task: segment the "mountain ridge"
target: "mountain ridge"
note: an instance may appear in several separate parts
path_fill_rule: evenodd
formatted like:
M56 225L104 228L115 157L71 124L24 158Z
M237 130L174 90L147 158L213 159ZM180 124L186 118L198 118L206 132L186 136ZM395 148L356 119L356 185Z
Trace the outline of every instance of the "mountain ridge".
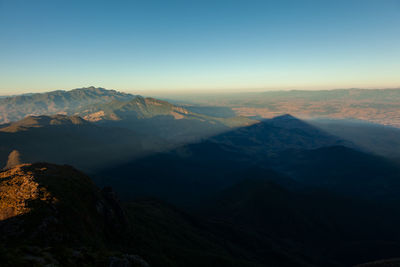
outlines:
M170 142L177 143L184 143L210 136L214 134L226 131L233 128L252 124L258 122L252 119L241 117L232 117L226 118L214 117L195 113L188 110L181 106L177 106L166 101L148 97L136 96L130 100L126 101L115 100L107 103L96 104L85 107L75 113L87 120L97 124L117 127L128 128L143 134L154 133Z
M79 88L67 91L62 90L52 91L44 93L37 93L25 95L19 95L0 99L0 123L8 123L12 121L16 121L30 115L53 115L59 113L70 115L77 109L90 104L113 101L114 99L123 100L128 100L134 97L134 95L124 93L113 90L109 90L102 88L98 88L91 86L93 87Z
M112 246L128 231L129 225L126 215L119 201L108 188L100 190L89 177L71 166L46 163L36 163L32 164L23 164L0 172L0 240L7 243L7 251L0 249L0 257L4 266L42 266L46 265L59 266L104 266L106 262L118 261L119 255L111 250L117 248ZM135 266L148 267L147 263L138 256L131 256L129 262ZM88 253L94 253L94 259L88 257ZM19 255L12 258L13 253Z
M74 115L58 115L31 116L16 122L0 126L0 160L5 161L9 153L14 150L18 150L21 154L23 159L28 162L49 161L60 164L70 164L85 170L89 171L96 167L103 166L122 159L135 157L163 147L165 142L159 138L139 134L132 130L123 128L109 127L94 124Z
M0 125L0 132L8 132L13 133L11 132L25 131L31 128L37 128L49 126L66 125L82 125L90 123L78 116L74 115L70 116L61 114L55 115L48 115L32 116L28 116L21 120L4 125Z
M168 102L148 97L136 96L130 100L124 101L114 100L108 103L96 104L83 108L83 110L76 113L89 121L110 120L120 120L127 116L135 115L136 118L143 119L161 115L170 115L177 119L181 119L190 112L183 108L172 104ZM132 114L133 111L137 114ZM99 114L99 117L95 116Z

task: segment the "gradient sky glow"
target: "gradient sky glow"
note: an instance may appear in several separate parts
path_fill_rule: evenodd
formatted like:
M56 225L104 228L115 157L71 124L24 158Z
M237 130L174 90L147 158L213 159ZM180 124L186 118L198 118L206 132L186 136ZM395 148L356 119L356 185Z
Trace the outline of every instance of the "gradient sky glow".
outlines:
M93 85L127 91L156 90L229 90L316 89L362 87L400 87L400 0L368 0L262 1L220 1L216 0L182 1L124 1L0 0L0 94L69 89Z

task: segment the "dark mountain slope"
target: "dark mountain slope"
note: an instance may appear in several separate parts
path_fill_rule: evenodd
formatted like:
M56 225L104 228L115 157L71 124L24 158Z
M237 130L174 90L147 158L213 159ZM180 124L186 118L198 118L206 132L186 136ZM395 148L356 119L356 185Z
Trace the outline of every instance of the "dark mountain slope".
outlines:
M28 130L32 128L38 128L59 125L85 125L90 124L79 116L69 116L58 114L59 115L47 116L29 116L19 121L3 125L0 125L0 132L8 132L13 133Z
M108 251L108 243L121 237L124 231L127 231L128 224L127 219L117 200L110 197L106 191L101 192L86 175L69 166L62 166L44 163L18 165L13 168L0 172L0 238L5 246L1 246L0 253L1 262L6 266L43 266L47 264L56 266L97 265L107 264L107 254L101 254ZM95 247L98 252L91 251ZM90 253L97 253L90 257Z
M380 155L398 160L400 162L400 129L398 128L376 124L358 120L335 120L322 119L318 120L312 120L310 123L330 133L350 141L367 151Z
M311 266L315 266L313 257L306 257L299 252L291 248L290 244L270 239L266 240L258 240L251 235L233 227L229 224L216 222L210 223L197 216L188 215L169 205L164 204L154 200L140 200L127 204L126 208L131 219L135 226L132 231L132 238L137 246L139 243L138 253L147 259L155 266L216 266Z
M133 98L134 96L130 94L121 93L114 90L108 90L101 88L89 87L65 91L59 90L46 93L40 93L25 95L21 95L3 98L0 99L0 123L7 123L11 121L16 121L30 115L48 115L60 113L68 114L72 114L75 110L91 104L109 102L113 100L120 100L125 101Z
M252 251L261 259L270 252L271 247L280 246L285 248L286 253L307 259L324 267L336 263L340 266L346 266L371 260L396 256L400 245L400 233L397 226L400 222L396 203L376 202L332 193L330 188L325 190L308 187L289 178L264 168L239 161L226 160L214 161L211 160L223 155L211 150L210 160L203 158L186 158L154 156L152 160L136 162L121 168L122 174L116 169L111 170L114 178L107 181L123 194L124 199L140 196L157 196L186 208L192 213L200 212L201 216L206 216L211 220L219 235L231 242L238 242L248 250Z
M148 266L146 261L153 266L250 266L312 266L280 245L268 241L268 258L262 258L241 241L231 237L227 239L220 235L220 230L234 232L224 225L215 226L195 217L190 216L173 207L154 200L145 200L121 204L110 189L99 190L86 175L69 166L62 166L44 163L20 165L0 172L0 238L6 246L0 245L0 260L7 266L42 266L48 264L56 266L118 266L125 262L131 266ZM137 253L147 260L135 255Z
M104 238L101 233L111 227L106 225L106 219L111 219L113 215L122 225L124 218L118 218L118 210L113 210L110 205L88 176L69 166L62 166L44 163L22 164L10 169L3 170L0 174L1 190L1 199L0 217L1 221L7 220L21 222L21 225L14 225L22 229L13 229L1 238L12 237L30 236L38 242L49 243L60 240L79 244L82 241L97 242ZM106 212L113 212L110 218L104 218ZM50 229L55 232L50 233L46 231Z
M50 161L63 164L71 164L87 170L91 170L128 159L143 155L157 148L162 147L163 142L156 138L140 135L128 129L105 127L98 126L88 122L77 116L54 115L48 116L28 117L20 121L3 126L0 130L0 160L5 162L8 155L12 150L16 149L21 153L23 160L28 162L43 161Z
M323 258L338 262L342 266L348 266L356 263L396 256L400 245L400 232L397 227L400 217L396 210L373 202L359 200L355 198L343 197L324 191L315 190L305 193L298 193L287 190L265 179L246 179L221 192L206 210L215 220L224 221L250 232L254 232L260 237L287 240L296 243L297 247L307 248L314 255L319 255Z
M312 150L288 150L266 160L264 164L289 175L297 181L309 185L324 188L349 195L356 195L370 198L391 197L395 197L400 191L400 166L396 163L379 156L374 155L342 146L333 146L331 147L325 147Z

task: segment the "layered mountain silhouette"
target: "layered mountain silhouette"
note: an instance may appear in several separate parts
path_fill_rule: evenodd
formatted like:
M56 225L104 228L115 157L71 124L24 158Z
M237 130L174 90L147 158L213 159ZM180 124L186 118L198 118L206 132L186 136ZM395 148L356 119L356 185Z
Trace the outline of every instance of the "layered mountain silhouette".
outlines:
M158 116L171 116L178 120L193 114L181 107L176 106L165 101L158 100L153 98L146 98L139 96L135 96L132 100L126 101L121 101L115 100L105 104L99 104L86 107L83 111L79 112L84 118L91 121L108 120L120 120L133 118L141 119L150 118Z
M39 128L59 125L60 126L82 125L86 124L87 126L88 122L78 116L70 116L58 114L59 115L45 116L46 115L38 116L29 116L19 121L3 125L0 129L1 132L6 132L13 133L22 131L26 131L32 128Z
M392 145L390 135L397 133L391 130L382 147L366 131L362 141L345 129L330 131L328 126L321 128L287 114L259 121L235 116L224 108L192 107L105 89L92 87L72 90L0 98L0 159L2 163L0 175L0 262L10 266L45 265L68 266L344 266L372 262L368 265L394 263L400 249L400 197L400 167L397 161L379 156ZM73 167L89 172L94 182L85 174ZM52 162L31 164L22 162Z
M62 164L70 164L88 170L92 170L98 168L103 168L109 164L118 162L144 155L163 147L163 142L155 137L140 135L129 129L110 127L102 127L89 122L77 116L57 115L50 116L31 116L16 122L4 125L0 129L0 159L5 162L8 155L12 150L18 150L26 162L49 161Z
M131 129L139 133L146 134L150 133L155 134L170 141L182 143L191 141L225 131L235 127L249 125L256 122L256 121L242 117L231 117L227 118L215 117L194 113L180 106L173 105L168 102L151 98L146 98L137 96L128 101L120 101L116 100L108 103L91 105L76 112L86 120L107 125L122 127Z
M87 168L89 166L79 163L81 159L72 160L68 152L73 149L83 151L89 161L96 161L98 157L107 152L98 149L106 147L110 150L107 156L114 155L115 159L123 160L131 156L142 154L142 149L135 148L137 143L146 143L144 150L156 151L203 138L241 126L253 124L257 121L241 117L235 117L223 118L197 114L170 103L152 98L145 98L102 88L89 87L67 91L57 91L46 93L17 96L0 99L0 110L3 115L0 121L9 122L0 126L0 140L2 145L0 155L0 160L13 149L19 149L31 161L56 159L52 162L72 164L79 167ZM64 146L70 142L63 155L52 155L48 149L56 151L57 145ZM36 157L30 156L30 146L35 146L37 150ZM85 154L85 150L94 150L92 153L94 158ZM102 165L108 163L100 159L97 165ZM40 142L45 139L49 140L48 145ZM93 144L97 140L101 140L102 143ZM127 146L126 149L121 148L122 143ZM130 150L130 155L123 151ZM41 157L44 152L47 157ZM121 157L116 155L121 153ZM151 137L152 141L148 141Z

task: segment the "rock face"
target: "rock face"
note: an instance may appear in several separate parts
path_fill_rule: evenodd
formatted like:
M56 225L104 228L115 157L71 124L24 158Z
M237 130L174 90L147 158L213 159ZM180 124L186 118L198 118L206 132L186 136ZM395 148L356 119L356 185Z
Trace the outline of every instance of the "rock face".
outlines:
M84 239L98 241L117 234L117 231L123 231L127 226L125 215L117 199L110 188L101 191L94 184L89 177L70 166L65 166L43 163L17 165L0 172L0 222L2 226L17 221L23 226L29 223L30 227L21 227L24 236L28 235L33 237L45 234L39 239L43 242L53 242L52 237L66 241L72 242ZM2 233L6 236L20 233L20 231Z
M125 215L116 198L112 198L112 190L107 188L107 194L101 192L94 184L89 177L70 166L65 166L43 163L18 165L0 172L0 238L6 241L23 239L45 245L61 241L73 244L80 243L106 242L108 237L121 235L127 225Z
M22 164L0 171L0 262L7 264L1 266L149 266L141 257L119 251L124 239L130 228L126 214L117 197L110 187L99 190L88 176L70 166L44 163L37 163L33 164Z
M36 182L32 173L23 171L26 165L21 165L17 167L10 169L14 165L9 162L6 167L7 170L0 173L0 177L1 181L0 186L0 221L2 221L17 216L28 213L31 211L30 203L35 201L56 202L56 199L52 197L45 188L40 188L39 184ZM11 152L10 157L12 159L11 155L15 152Z

